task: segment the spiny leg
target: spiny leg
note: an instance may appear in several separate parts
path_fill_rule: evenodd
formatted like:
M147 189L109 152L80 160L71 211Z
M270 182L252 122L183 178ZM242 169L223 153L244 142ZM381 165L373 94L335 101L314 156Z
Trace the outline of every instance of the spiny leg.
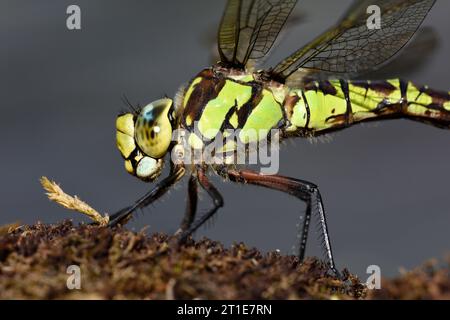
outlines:
M301 237L300 241L299 256L300 261L303 261L305 257L306 248L308 236L312 210L311 207L311 201L306 201L307 205L304 218Z
M190 235L191 235L209 219L217 212L217 210L223 206L223 199L218 191L210 182L203 168L197 168L197 177L198 181L201 186L208 194L212 198L213 202L213 208L212 208L198 219L193 222L188 229L184 230L179 237L179 243L184 243Z
M317 186L307 181L276 175L265 175L249 170L230 170L223 168L217 173L235 182L253 184L284 192L294 196L306 202L307 206L306 214L303 229L303 234L301 239L299 257L302 261L304 257L312 210L315 208L319 217L324 244L327 257L330 268L340 278L340 274L335 266L328 230L326 219L321 196Z
M171 187L183 177L185 173L185 169L182 167L173 167L168 177L159 182L154 188L142 197L136 201L133 205L126 207L114 214L110 216L109 226L114 226L118 224L124 223L130 219L132 215L135 210L144 208L149 205L156 200L166 193Z
M185 215L180 226L180 232L187 230L192 224L195 218L197 208L198 198L198 193L197 178L192 174L189 179L188 186L188 196L186 206L186 210Z

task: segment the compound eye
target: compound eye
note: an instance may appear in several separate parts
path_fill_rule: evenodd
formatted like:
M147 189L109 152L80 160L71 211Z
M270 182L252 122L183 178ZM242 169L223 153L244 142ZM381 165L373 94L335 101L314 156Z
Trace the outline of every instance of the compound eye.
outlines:
M172 99L161 99L151 103L143 108L136 120L135 129L135 139L137 144L142 151L142 152L151 157L157 159L162 158L166 154L172 138L172 125L169 119L169 111L172 104Z

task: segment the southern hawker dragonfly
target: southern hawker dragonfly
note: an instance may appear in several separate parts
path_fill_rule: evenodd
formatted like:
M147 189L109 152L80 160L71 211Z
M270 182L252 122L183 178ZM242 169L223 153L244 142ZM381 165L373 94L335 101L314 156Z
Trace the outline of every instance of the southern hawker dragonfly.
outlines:
M257 69L273 47L278 36L297 2L293 0L228 0L218 33L218 48L220 62L201 71L182 87L174 99L164 98L137 109L119 115L116 123L118 148L125 161L125 168L131 174L145 181L158 181L154 188L134 203L111 216L110 225L124 224L136 210L147 206L162 196L186 175L189 175L187 209L177 237L182 243L217 212L224 202L219 192L209 180L207 173L213 172L232 182L256 185L284 192L306 202L306 210L299 247L299 259L304 259L311 215L319 217L324 246L331 271L338 274L334 261L322 197L317 186L310 182L278 175L269 175L231 164L188 163L165 160L181 144L172 139L175 130L182 129L187 132L182 141L195 150L215 141L228 129L240 130L236 138L244 144L267 139L269 131L278 130L280 139L315 137L346 128L358 123L384 119L405 118L444 128L450 128L450 94L398 79L370 81L352 80L381 66L403 48L415 33L433 6L435 0L383 0L355 1L339 23L290 55L272 68ZM212 208L196 219L199 185L212 198ZM367 9L369 5L379 6L382 22L381 28L369 28L367 24ZM165 161L170 161L170 174L163 179L158 180ZM227 145L226 153L232 155L238 152L236 144ZM257 131L258 135L248 135L249 131Z

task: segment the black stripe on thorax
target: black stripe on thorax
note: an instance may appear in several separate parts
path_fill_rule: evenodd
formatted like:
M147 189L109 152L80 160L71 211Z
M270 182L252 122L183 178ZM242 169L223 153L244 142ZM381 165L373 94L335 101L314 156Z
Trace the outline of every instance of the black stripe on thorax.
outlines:
M263 87L257 83L251 83L252 89L251 99L241 106L239 110L237 110L238 124L237 128L243 128L247 120L251 113L257 106L261 101L263 97Z
M302 98L304 101L305 106L307 115L307 120L304 127L308 129L310 121L311 115L309 103L307 99L306 98L304 91L302 90L301 92Z
M201 77L202 79L195 87L192 92L183 111L182 124L187 128L192 128L195 122L200 119L204 109L208 102L216 98L226 83L226 79L222 77L215 76L211 70L204 70L195 78ZM190 117L192 120L192 124L188 126L186 122L187 117Z

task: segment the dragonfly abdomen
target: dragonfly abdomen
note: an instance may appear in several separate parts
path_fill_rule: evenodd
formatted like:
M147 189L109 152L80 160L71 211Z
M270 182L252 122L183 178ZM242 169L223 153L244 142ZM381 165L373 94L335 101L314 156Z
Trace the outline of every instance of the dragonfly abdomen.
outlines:
M381 119L405 117L445 127L450 127L450 93L433 91L427 87L420 87L408 82L396 79L383 81L350 81L338 80L309 82L303 90L295 89L291 90L285 104L286 113L289 121L287 133L302 133L307 134L321 133L346 127L357 122Z

